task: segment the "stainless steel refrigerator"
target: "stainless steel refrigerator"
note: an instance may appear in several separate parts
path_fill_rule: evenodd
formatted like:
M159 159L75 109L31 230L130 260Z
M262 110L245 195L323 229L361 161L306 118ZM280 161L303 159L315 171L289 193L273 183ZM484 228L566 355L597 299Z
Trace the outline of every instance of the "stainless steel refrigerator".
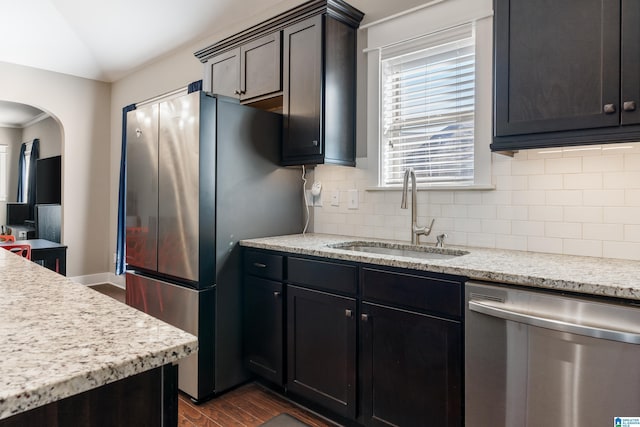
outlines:
M126 285L127 303L151 315L198 336L199 351L179 364L179 388L197 401L242 383L248 376L242 365L241 330L241 261L238 241L242 239L301 232L302 226L302 187L298 170L278 167L281 130L281 115L241 105L236 101L199 92L195 92L137 108L127 114L127 145L126 254L127 266Z

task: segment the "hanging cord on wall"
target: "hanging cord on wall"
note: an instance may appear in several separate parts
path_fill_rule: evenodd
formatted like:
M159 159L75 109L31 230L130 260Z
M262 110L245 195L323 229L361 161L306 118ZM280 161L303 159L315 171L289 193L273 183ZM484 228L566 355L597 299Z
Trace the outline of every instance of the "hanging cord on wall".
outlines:
M303 192L303 197L304 205L306 209L306 220L304 228L302 233L303 235L306 233L308 226L310 218L310 214L309 209L306 192L306 185L307 181L305 176L306 174L305 166L303 164L302 166L302 170Z

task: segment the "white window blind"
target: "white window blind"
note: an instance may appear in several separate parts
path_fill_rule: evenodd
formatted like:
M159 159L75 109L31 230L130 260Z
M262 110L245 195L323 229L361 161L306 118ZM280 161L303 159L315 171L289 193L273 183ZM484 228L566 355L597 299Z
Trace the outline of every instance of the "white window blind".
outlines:
M418 183L436 185L469 185L474 183L474 127L475 93L475 38L473 24L467 24L421 37L420 39L381 49L381 161L380 186L392 186L401 184L405 169L410 167L414 169Z
M7 201L8 179L7 149L7 145L0 145L0 201Z

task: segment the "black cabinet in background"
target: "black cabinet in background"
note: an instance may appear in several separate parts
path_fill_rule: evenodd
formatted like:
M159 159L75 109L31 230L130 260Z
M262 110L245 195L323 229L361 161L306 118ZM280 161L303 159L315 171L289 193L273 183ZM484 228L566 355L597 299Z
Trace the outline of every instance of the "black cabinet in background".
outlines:
M531 148L628 141L640 139L640 31L637 24L640 19L640 4L634 0L495 0L494 17L495 69L494 120L494 139L491 147L495 152Z

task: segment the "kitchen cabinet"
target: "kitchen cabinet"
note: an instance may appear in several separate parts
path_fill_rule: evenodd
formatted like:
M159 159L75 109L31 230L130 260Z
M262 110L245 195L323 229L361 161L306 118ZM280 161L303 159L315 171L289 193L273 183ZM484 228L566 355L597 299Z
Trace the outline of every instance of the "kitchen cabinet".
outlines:
M300 257L287 257L287 386L289 390L336 413L349 418L354 418L356 409L356 305L357 267L353 265Z
M236 97L259 108L282 112L283 116L282 165L312 165L326 163L355 166L356 74L356 32L364 14L341 0L310 0L281 14L196 52L195 56L205 64L204 90Z
M420 425L429 420L430 425L447 426L462 426L462 328L460 315L462 286L461 282L367 268L363 268L362 279L363 296L360 319L360 360L363 423L368 426Z
M328 163L355 166L356 58L356 28L326 15L318 15L285 28L283 32L284 44L283 73L284 77L283 100L283 138L282 161L284 165Z
M546 0L496 0L494 13L495 37L495 50L494 139L491 148L495 151L542 147L614 142L637 140L640 135L640 82L636 77L640 71L640 30L637 25L640 14L640 4L632 0L573 0L558 2Z
M283 335L284 303L283 284L281 283L283 262L282 257L255 251L247 251L244 258L245 267L243 312L244 316L243 340L244 344L244 357L246 368L279 386L283 385L284 360L283 356L284 346Z
M286 354L284 390L294 398L299 397L341 417L341 421L370 426L403 425L423 425L426 419L435 425L462 426L462 278L388 267L376 267L366 264L252 249L245 249L245 308L249 330L245 330L245 360L256 359L255 353L268 354L271 336L279 346L280 334L284 329ZM285 284L286 303L284 323L272 322L265 312L274 302L273 292L278 290L281 283ZM283 268L275 274L269 257L283 258ZM254 368L249 361L249 369L273 382L272 372ZM259 318L265 320L264 325L258 325Z
M287 288L287 386L290 391L325 407L340 415L351 418L355 417L356 400L356 299L290 285Z
M218 94L237 98L244 101L281 91L282 87L281 70L281 32L275 32L243 44L238 47L211 57L205 64L205 81L208 85L205 90Z

